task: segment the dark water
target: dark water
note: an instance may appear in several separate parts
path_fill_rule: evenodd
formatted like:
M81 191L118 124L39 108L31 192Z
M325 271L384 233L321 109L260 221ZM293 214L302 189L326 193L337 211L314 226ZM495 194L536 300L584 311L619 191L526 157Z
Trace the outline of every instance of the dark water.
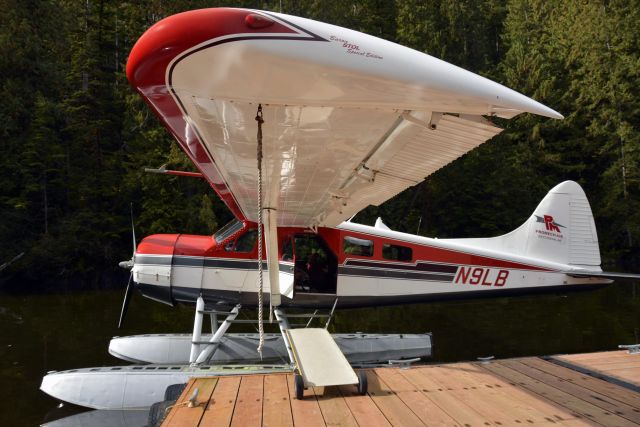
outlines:
M583 352L615 349L617 345L640 342L640 284L617 284L596 291L563 295L472 300L385 308L350 310L337 313L331 328L336 332L402 332L406 333L433 332L435 349L433 361L448 362L474 359L479 356L495 355L500 358L517 356ZM116 327L123 291L97 291L61 295L0 296L0 426L31 426L75 413L80 409L68 405L58 408L58 402L39 391L40 380L47 371L84 367L123 364L106 353L111 336L161 332L191 332L193 311L187 307L170 308L134 295L125 327L119 332Z

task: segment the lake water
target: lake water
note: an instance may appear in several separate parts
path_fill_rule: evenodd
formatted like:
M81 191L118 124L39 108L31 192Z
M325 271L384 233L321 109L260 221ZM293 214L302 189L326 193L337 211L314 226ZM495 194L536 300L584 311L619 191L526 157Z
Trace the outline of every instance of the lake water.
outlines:
M333 332L406 333L434 332L434 362L472 360L480 356L506 357L584 352L616 349L618 344L640 343L640 284L616 284L591 292L525 297L445 302L385 308L347 310L337 312L332 325ZM63 405L39 391L40 380L46 371L125 364L106 353L111 336L147 333L191 332L194 309L187 307L170 308L134 294L124 328L119 331L116 326L124 291L93 291L55 295L0 295L0 426L33 426L78 412L80 408ZM248 331L246 327L235 331Z

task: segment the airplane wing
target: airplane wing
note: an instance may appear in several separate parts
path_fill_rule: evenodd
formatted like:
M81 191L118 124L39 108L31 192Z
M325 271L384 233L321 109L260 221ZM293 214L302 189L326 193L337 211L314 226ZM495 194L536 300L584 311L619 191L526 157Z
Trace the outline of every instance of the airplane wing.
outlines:
M378 205L404 190L423 181L427 176L501 132L486 116L512 117L525 111L553 118L563 118L559 113L504 86L420 52L358 32L302 18L280 14L243 9L205 9L174 15L155 24L136 43L127 62L127 74L131 83L147 101L204 176L238 218L257 222L257 125L255 118L259 103L263 106L264 205L277 213L277 226L335 226L369 205Z

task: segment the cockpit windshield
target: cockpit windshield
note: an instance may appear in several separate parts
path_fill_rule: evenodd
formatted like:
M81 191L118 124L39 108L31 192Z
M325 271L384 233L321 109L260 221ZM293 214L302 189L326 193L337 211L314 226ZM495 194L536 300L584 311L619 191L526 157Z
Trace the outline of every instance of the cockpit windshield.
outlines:
M217 244L221 243L234 234L243 228L244 223L236 219L234 219L216 232L213 236Z

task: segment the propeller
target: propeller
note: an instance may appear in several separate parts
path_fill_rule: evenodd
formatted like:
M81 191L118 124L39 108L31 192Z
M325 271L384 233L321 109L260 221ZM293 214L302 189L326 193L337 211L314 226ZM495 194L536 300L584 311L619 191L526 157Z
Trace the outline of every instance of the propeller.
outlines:
M118 326L118 330L122 327L128 308L133 291L132 283L133 273L134 259L137 248L136 243L135 229L134 225L133 216L133 207L132 202L130 206L131 226L132 231L133 251L132 256L130 260L120 262L119 265L120 267L130 269L131 271L127 285L123 302L119 319Z
M132 294L132 288L131 284L132 282L133 272L131 272L126 289L118 324L118 330L123 326L124 320L130 301Z

